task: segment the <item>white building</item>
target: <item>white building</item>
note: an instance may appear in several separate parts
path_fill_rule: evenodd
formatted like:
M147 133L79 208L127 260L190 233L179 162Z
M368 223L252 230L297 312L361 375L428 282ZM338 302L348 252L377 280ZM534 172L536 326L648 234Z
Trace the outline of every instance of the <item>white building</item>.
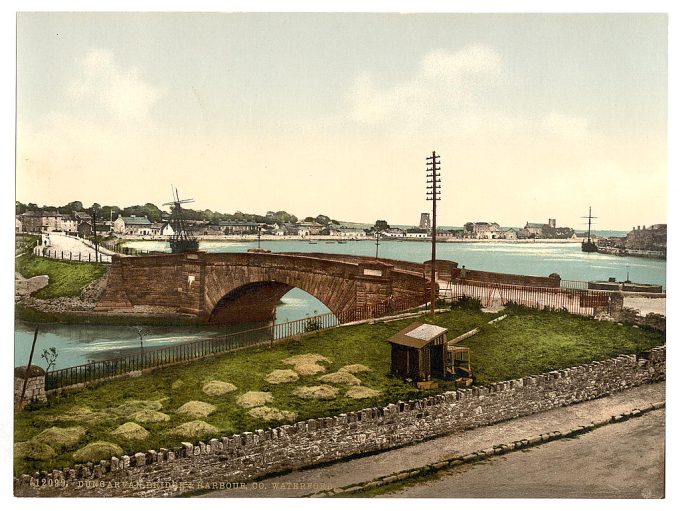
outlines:
M144 236L153 235L152 222L145 216L139 217L132 215L128 217L120 216L113 222L113 229L116 234L123 235Z

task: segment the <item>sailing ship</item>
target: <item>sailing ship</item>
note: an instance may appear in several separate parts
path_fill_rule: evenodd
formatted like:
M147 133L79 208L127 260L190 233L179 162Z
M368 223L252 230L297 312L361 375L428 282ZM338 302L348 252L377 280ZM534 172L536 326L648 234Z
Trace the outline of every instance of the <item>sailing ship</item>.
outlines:
M170 206L171 212L170 223L173 229L173 233L169 241L172 253L180 253L197 251L199 247L199 243L196 238L189 234L181 205L187 203L193 202L193 199L189 199L179 200L178 189L173 187L173 201L162 205Z
M591 208L589 205L589 216L581 218L588 218L588 229L587 242L585 239L582 243L582 252L598 252L597 245L592 241L591 234L591 229L592 219L597 218L592 216Z

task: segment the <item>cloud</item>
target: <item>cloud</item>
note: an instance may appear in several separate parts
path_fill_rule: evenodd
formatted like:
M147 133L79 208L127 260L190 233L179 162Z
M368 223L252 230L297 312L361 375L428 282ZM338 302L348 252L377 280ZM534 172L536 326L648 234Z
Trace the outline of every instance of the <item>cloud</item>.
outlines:
M81 64L79 75L68 85L68 92L71 98L82 107L93 109L102 109L113 121L125 123L146 123L151 122L152 109L163 95L165 90L146 82L137 68L123 68L117 62L113 52L105 49L91 49L85 56Z
M495 81L505 72L501 56L493 49L478 45L472 45L455 52L450 52L440 49L431 51L424 56L414 77L390 87L380 87L369 74L365 74L357 78L349 94L350 116L355 121L365 124L374 124L389 121L400 121L420 124L440 113L463 108L472 105L475 94Z

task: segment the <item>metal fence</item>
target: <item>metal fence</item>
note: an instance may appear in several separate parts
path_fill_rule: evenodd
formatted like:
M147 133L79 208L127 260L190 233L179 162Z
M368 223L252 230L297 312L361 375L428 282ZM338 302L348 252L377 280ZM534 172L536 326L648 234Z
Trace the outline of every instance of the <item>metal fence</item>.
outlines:
M574 314L593 316L597 308L610 306L610 293L606 291L600 291L577 288L555 288L528 286L522 286L494 283L480 282L464 280L450 283L452 284L446 290L446 298L457 299L466 296L480 300L483 307L490 307L495 303L504 305L509 303L513 303L539 309L552 309L565 310Z
M136 354L109 360L98 361L48 372L46 376L46 391L95 381L149 368L159 367L188 361L204 357L208 355L226 353L250 347L270 345L277 340L294 337L307 332L323 330L335 327L342 323L376 318L398 311L398 307L411 308L418 305L415 300L388 301L384 304L359 308L342 313L337 316L332 313L328 313L292 321L201 340L160 348L141 350Z

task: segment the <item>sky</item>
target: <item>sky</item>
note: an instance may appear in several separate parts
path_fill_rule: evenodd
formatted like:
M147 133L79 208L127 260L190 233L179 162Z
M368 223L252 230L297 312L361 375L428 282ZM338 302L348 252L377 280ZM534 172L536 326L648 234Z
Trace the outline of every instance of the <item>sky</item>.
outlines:
M557 224L581 229L590 205L598 218L596 228L628 230L637 225L667 222L667 16L663 14L516 14L18 13L17 22L16 200L57 206L72 201L117 205L169 202L174 184L182 197L195 198L195 208L265 214L268 210L285 210L301 217L324 214L339 220L366 222L385 219L392 224L415 224L432 205L425 200L425 159L434 149L441 156L442 200L438 204L439 225L461 225L468 221L494 221L510 227L557 218Z

